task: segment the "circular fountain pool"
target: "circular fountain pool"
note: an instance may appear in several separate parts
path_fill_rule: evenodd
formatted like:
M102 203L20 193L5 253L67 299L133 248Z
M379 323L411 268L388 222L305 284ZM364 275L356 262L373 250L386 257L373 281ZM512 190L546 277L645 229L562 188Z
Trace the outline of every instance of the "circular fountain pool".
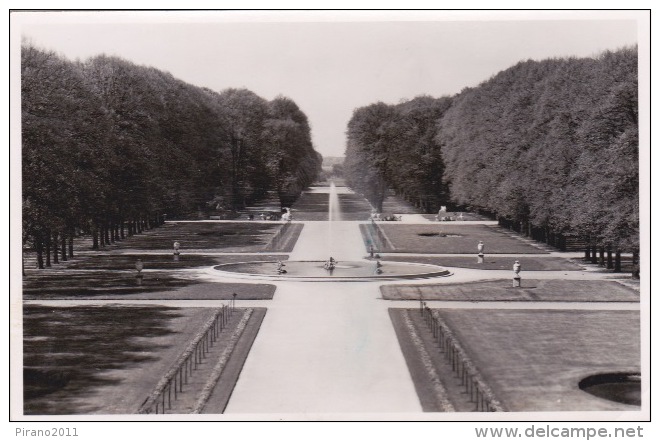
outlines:
M325 270L323 261L283 261L286 273L278 274L276 261L256 261L251 262L233 263L219 265L213 268L221 275L237 278L247 278L273 280L324 281L334 282L341 281L361 281L413 279L448 276L452 274L442 267L426 264L387 261L382 263L378 273L375 261L339 261L333 270Z

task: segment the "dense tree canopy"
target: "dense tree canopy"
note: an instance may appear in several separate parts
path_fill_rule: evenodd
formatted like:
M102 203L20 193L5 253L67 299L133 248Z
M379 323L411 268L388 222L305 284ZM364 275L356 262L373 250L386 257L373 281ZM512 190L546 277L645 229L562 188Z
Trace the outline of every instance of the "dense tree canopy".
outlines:
M445 177L457 202L482 208L500 217L523 225L523 230L530 231L534 228L546 228L558 233L580 233L594 244L632 251L639 246L638 181L637 50L631 48L613 52L607 52L595 59L559 59L523 62L493 77L476 88L465 90L455 98L452 107L439 122L438 140L441 144L446 166Z
M345 171L348 185L366 196L379 211L385 191L391 188L430 213L441 204L469 206L492 214L504 223L528 234L546 239L553 235L578 235L594 246L635 252L639 246L639 221L637 48L626 48L615 52L607 52L595 58L576 58L521 62L473 88L468 88L451 98L420 97L395 105L378 103L356 109L348 125Z
M379 103L356 109L348 125L346 157L344 165L344 172L348 185L366 197L378 212L382 211L382 204L388 190L392 188L405 198L425 211L433 210L447 198L446 187L442 180L443 164L439 145L436 141L437 121L449 107L451 102L449 98L436 99L426 96L421 96L407 102L392 106L383 103Z
M313 149L308 119L292 100L281 96L270 102L245 89L228 89L219 93L187 84L155 68L139 66L117 57L98 56L82 62L71 62L53 53L24 44L22 48L22 81L23 239L37 247L40 266L50 263L51 249L56 250L60 241L62 259L73 253L71 237L81 231L92 234L95 247L103 246L162 222L166 213L170 217L198 216L211 209L235 211L273 191L279 195L282 204L291 204L320 171L321 158Z

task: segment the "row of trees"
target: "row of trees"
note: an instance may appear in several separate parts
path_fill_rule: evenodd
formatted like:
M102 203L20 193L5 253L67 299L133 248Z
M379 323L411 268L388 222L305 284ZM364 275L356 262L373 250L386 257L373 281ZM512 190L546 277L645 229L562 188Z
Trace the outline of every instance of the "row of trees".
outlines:
M396 105L376 104L357 109L349 123L345 170L348 184L365 195L377 208L384 188L390 187L405 195L419 195L418 205L430 212L442 205L467 206L490 213L503 223L539 239L555 240L558 235L577 234L594 247L636 252L639 247L639 201L637 47L604 53L596 58L554 59L522 62L498 74L476 87L466 89L454 97L435 99L423 97Z
M308 119L293 101L281 95L270 102L245 89L229 89L219 93L185 83L158 69L136 65L116 57L98 56L82 62L71 62L54 53L24 43L22 50L22 141L23 241L36 247L40 267L44 266L43 253L49 264L50 250L61 246L60 256L65 259L73 253L72 237L80 231L91 233L95 249L163 222L164 217L190 217L213 210L235 211L271 192L277 192L282 204L287 206L313 181L320 170L321 156L313 149Z
M366 197L378 212L382 212L383 201L390 189L394 189L399 195L420 208L430 212L449 198L447 186L443 179L444 166L440 146L436 140L438 131L437 122L451 106L451 99L446 97L437 99L427 96L423 96L393 106L380 102L355 110L347 128L347 144L343 172L349 186Z

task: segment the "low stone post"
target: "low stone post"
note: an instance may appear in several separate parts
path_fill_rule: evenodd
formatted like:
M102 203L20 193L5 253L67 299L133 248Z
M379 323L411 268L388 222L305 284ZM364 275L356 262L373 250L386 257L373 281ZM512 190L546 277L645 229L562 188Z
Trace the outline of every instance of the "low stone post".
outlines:
M136 271L137 271L136 278L137 285L141 287L143 279L143 275L141 272L143 269L143 262L139 259L138 259L135 265Z
M516 260L513 266L513 273L514 271L513 280L513 287L521 287L521 275L520 277L521 266L518 260Z

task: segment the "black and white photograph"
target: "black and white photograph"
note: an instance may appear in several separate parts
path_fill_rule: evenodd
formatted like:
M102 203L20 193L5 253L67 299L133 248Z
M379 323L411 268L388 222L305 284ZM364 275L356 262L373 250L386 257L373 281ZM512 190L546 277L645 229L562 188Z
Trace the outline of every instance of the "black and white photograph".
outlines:
M651 421L650 320L650 10L13 10L9 11L11 253L10 272L10 420L14 437L82 436L75 425L29 425L42 421L113 422L402 421L475 422L455 439L546 437L645 437L642 422ZM554 425L554 421L593 423Z

